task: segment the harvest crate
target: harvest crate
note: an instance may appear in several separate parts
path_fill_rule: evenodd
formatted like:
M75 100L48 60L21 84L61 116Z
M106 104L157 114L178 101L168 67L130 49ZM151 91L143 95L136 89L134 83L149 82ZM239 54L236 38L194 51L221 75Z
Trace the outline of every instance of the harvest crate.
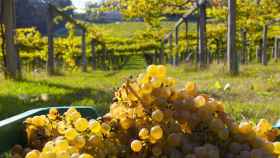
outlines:
M24 145L26 144L26 138L24 130L24 126L23 122L26 118L31 117L36 115L40 115L47 114L50 108L41 108L37 109L34 109L14 116L4 120L0 121L0 144L1 142L0 149L0 155L4 152L6 152L10 150L13 145L17 144ZM96 110L92 107L78 106L79 107L75 107L82 115L84 117L88 119L93 119L98 117ZM64 113L70 107L56 107L60 113Z

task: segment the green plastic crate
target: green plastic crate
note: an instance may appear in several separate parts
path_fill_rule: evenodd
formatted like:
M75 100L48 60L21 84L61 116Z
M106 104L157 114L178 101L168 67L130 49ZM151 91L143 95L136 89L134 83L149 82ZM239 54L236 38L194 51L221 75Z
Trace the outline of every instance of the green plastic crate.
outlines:
M40 115L47 114L50 108L48 107L49 108L44 108L34 109L14 116L4 120L0 121L0 155L5 152L9 151L15 144L25 145L27 143L25 135L23 122L26 118L31 117L36 115ZM91 107L86 106L77 106L76 109L81 113L83 117L90 119L94 119L98 117L98 115L95 109ZM64 113L70 107L56 107L60 113Z

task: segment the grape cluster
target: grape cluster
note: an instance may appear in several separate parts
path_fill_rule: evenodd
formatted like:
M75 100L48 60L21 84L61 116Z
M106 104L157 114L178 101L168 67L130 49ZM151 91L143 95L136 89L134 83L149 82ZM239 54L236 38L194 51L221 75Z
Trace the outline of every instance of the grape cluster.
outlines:
M263 119L256 124L250 121L244 121L239 124L235 123L227 113L225 113L223 104L206 94L200 94L196 84L192 82L187 82L184 88L179 90L176 87L176 79L166 76L166 70L165 66L150 65L144 74L140 74L137 78L127 80L115 93L115 97L109 112L102 117L95 120L88 120L82 117L80 113L75 109L71 108L61 116L55 108L51 109L48 115L36 116L25 121L29 145L33 150L29 151L25 156L27 158L280 158L280 142L274 142L279 133L267 120Z

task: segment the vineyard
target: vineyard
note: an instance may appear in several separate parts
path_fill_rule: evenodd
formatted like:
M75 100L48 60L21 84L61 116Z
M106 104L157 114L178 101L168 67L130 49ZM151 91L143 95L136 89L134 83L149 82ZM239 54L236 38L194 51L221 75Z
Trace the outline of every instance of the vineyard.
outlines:
M0 158L280 158L280 64L280 0L105 0L101 2L85 4L84 12L78 12L71 0L62 2L49 0L41 0L36 3L26 0L34 8L40 6L42 13L34 13L29 19L39 16L45 22L37 25L27 22L26 27L19 27L17 12L21 9L17 0L0 0L0 121ZM112 22L106 22L106 18L114 18L115 14L120 15L122 19Z
M148 64L157 63L168 63L173 65L177 65L183 63L187 60L197 64L198 66L205 65L215 62L220 63L234 60L235 63L247 64L251 62L260 62L266 65L268 60L273 61L278 60L279 56L279 26L277 16L279 15L278 2L273 5L269 6L269 1L262 1L261 5L268 8L259 9L254 2L246 1L237 1L237 19L236 24L237 30L235 50L236 57L230 60L228 59L227 50L227 25L226 21L227 13L227 8L222 4L213 4L204 8L209 18L205 19L203 23L199 22L196 30L196 21L192 20L188 20L190 16L195 16L200 6L195 6L180 19L177 23L173 22L163 22L156 26L149 24L144 25L137 30L125 31L129 26L125 28L116 25L111 27L86 23L81 21L77 21L67 16L61 11L53 6L49 6L51 14L51 22L49 22L49 31L48 38L42 35L34 28L20 28L16 30L15 47L19 55L18 64L18 71L21 72L20 65L25 65L26 71L31 71L37 69L45 69L46 62L49 75L58 73L60 69L72 70L81 67L85 72L87 65L91 65L92 69L113 70L121 68L127 61L129 57L138 54L144 55ZM68 21L65 26L68 31L67 35L60 36L54 35L53 28L54 22L58 23L62 19ZM5 71L5 53L1 53L2 65L2 71ZM5 52L5 47L3 47L2 52ZM180 28L183 22L185 25ZM157 21L153 19L149 21Z

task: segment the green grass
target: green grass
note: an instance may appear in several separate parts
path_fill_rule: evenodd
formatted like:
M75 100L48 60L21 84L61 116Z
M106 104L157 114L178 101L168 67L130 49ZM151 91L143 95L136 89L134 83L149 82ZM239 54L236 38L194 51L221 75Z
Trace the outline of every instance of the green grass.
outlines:
M107 112L112 100L114 90L128 77L144 71L145 63L143 59L136 56L131 58L128 64L121 71L111 71L107 72L101 71L97 71L85 73L77 72L68 72L61 76L48 77L44 74L28 74L25 76L26 80L18 82L0 79L0 120L29 109L47 106L72 105L79 105L94 106L102 113ZM236 120L251 119L255 121L260 118L266 118L272 121L276 121L280 116L280 64L271 64L266 67L255 64L250 65L242 66L240 76L234 77L227 75L226 70L223 65L214 65L203 71L198 71L190 65L182 65L176 68L168 65L169 75L178 79L179 88L183 86L185 82L191 80L197 82L201 91L210 95L226 103L226 110L231 113ZM222 87L228 83L231 85L230 90L224 91L223 88L219 89L215 84L218 80ZM40 97L43 94L48 94L48 100L43 101Z

